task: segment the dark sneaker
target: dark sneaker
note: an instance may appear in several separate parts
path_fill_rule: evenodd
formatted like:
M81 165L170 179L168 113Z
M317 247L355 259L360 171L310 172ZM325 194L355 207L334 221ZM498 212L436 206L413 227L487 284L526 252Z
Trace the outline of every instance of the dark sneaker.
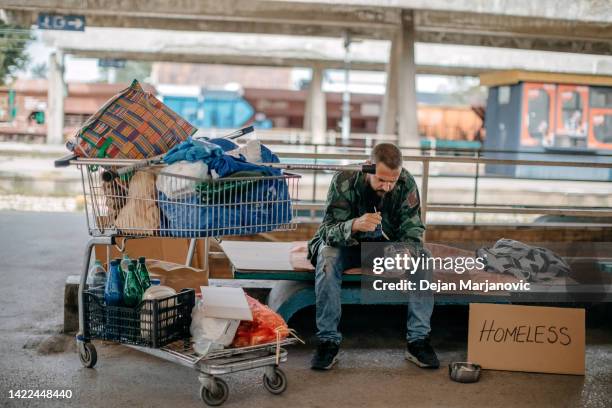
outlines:
M314 355L313 356L311 362L311 368L317 370L327 370L331 369L338 360L339 345L333 342L329 341L321 341L318 345Z
M414 363L421 368L439 368L439 361L435 352L429 342L429 339L424 339L420 340L417 340L407 344L405 355L406 359Z

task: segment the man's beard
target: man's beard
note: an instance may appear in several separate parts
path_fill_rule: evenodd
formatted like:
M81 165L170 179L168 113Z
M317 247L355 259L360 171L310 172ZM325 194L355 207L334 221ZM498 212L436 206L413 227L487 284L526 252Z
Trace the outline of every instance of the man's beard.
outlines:
M375 193L382 199L386 193L386 191L382 190L374 190Z
M379 211L382 205L386 192L383 190L374 190L369 183L366 190L366 198L368 205L372 205L374 207Z

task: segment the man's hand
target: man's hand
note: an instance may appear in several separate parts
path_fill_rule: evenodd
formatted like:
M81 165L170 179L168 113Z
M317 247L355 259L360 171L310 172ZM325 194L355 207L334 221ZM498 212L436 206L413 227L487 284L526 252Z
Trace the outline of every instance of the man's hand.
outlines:
M375 230L382 220L380 213L367 213L354 219L352 225L352 232L370 232Z

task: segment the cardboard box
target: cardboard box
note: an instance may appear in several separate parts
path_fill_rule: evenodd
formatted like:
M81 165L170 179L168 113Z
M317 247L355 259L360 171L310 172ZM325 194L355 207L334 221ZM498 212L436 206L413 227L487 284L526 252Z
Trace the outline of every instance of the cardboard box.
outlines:
M159 260L149 259L146 262L147 268L151 277L160 279L162 285L169 286L178 292L184 288L192 288L198 291L200 287L208 285L208 276L204 270Z
M185 238L166 238L152 237L150 238L128 239L125 248L128 255L132 258L143 256L147 258L155 259L184 265L187 257L190 240ZM110 259L121 257L120 253L115 246L95 245L95 258L106 264L107 256L107 248L110 248ZM203 240L197 240L194 255L191 266L195 268L201 268L203 265L202 258L204 250Z
M481 365L484 369L584 375L585 370L585 309L489 304L470 304L468 343L468 360Z

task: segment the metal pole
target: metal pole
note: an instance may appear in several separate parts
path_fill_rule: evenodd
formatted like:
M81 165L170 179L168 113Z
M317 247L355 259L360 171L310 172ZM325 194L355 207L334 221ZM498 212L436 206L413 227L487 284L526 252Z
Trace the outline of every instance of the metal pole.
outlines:
M473 206L477 208L477 203L479 174L479 164L477 161L475 165L476 165L475 184L474 189ZM472 223L475 224L476 222L476 212L474 212L473 215ZM481 158L480 157L480 151L477 151L477 159Z
M342 123L341 127L342 133L342 141L343 145L349 145L351 123L350 110L350 92L349 88L350 74L350 47L351 41L350 34L347 30L344 37L344 47L345 51L344 60L344 79L345 85L342 100Z
M210 239L211 238L208 237L204 238L204 249L203 264L203 268L208 278L210 273L209 272L209 261L210 243Z
M316 193L317 175L318 171L315 169L313 172L313 179L312 198L312 202L316 202ZM319 165L318 164L317 162L318 160L318 145L314 146L315 155L314 162L315 166ZM310 215L311 215L311 219L314 219L315 211L313 210Z
M190 239L190 240L187 257L185 263L186 266L191 266L193 257L195 250L196 244L196 240L197 239L194 238Z
M428 189L429 167L429 160L424 158L423 163L423 167L421 189L422 193L421 194L421 216L423 224L426 225L427 223L427 211Z

